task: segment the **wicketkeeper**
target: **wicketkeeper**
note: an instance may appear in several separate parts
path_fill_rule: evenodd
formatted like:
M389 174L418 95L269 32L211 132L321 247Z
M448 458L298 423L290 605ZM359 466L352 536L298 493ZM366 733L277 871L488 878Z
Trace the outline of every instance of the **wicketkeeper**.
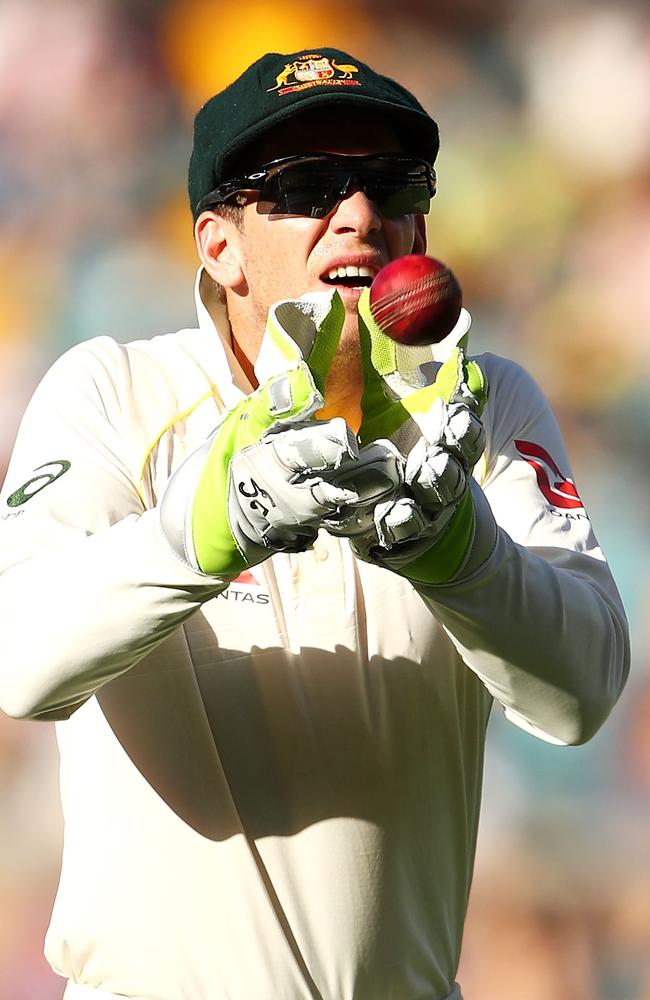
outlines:
M425 219L436 187L437 125L412 94L351 55L326 47L288 54L268 53L199 110L188 182L199 263L196 289L197 327L124 345L104 336L73 347L47 373L25 413L0 501L0 705L14 717L57 721L65 831L61 881L46 942L47 960L66 981L65 1000L461 1000L456 976L478 824L486 725L495 700L514 724L559 747L585 742L604 724L628 671L628 632L621 600L572 477L562 437L544 396L531 376L506 358L469 354L469 313L436 348L399 348L376 328L368 309L368 288L380 268L400 255L427 252Z

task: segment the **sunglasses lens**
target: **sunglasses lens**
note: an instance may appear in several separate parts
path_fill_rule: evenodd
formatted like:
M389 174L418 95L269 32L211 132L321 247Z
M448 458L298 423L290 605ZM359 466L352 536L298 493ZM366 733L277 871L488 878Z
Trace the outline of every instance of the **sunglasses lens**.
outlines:
M270 170L261 187L257 210L265 214L302 216L324 219L349 192L361 189L376 205L380 213L388 218L397 218L404 215L428 212L433 191L431 176L424 164L407 160L400 163L390 160L365 158L352 164L348 161L322 157L279 165L275 170Z
M324 177L319 171L303 166L292 166L279 171L267 179L260 193L259 209L269 214L305 216L315 218L323 218L334 208L340 197L339 191L342 185L341 178L330 173Z
M394 183L367 183L363 188L368 198L375 203L380 213L387 218L392 219L409 214L428 213L430 205L430 193L426 185L410 186L405 186L404 178Z

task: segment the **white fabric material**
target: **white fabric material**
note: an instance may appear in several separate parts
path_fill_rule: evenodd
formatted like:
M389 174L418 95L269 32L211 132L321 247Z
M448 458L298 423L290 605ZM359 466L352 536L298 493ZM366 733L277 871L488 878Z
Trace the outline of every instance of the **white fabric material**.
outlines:
M627 669L627 630L620 599L583 507L552 507L514 442L520 438L544 448L567 478L570 468L555 421L534 382L517 365L489 355L481 359L492 389L484 417L488 451L475 472L478 515L470 577L422 593L388 570L356 561L347 542L321 531L312 549L299 555L278 554L230 585L192 573L170 554L159 535L156 505L171 474L213 429L223 402L238 398L223 346L200 307L200 328L125 346L103 337L71 349L45 377L25 415L0 501L0 707L17 716L66 719L58 723L65 843L60 885L46 942L46 956L60 975L122 996L160 1000L372 1000L452 997L472 867L479 812L484 736L493 695L514 720L553 742L581 742L599 727L620 691ZM71 467L22 503L20 490L44 464L60 468ZM413 445L418 430L408 424L395 439L404 452Z
M68 983L63 996L63 1000L124 1000L123 995L108 992L102 989L71 982Z
M83 985L72 982L68 982L66 989L64 993L63 1000L124 1000L124 994L111 993L101 989ZM454 984L453 991L443 998L435 998L435 1000L462 1000L462 996L458 984ZM187 1000L190 1000L189 995Z

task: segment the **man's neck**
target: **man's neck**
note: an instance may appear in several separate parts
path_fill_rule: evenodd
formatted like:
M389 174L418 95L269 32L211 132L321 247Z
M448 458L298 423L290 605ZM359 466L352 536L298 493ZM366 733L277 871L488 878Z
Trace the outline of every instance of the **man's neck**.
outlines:
M344 418L351 430L356 433L360 427L362 414L361 410L362 382L360 359L355 355L346 355L345 359L339 356L336 360L327 380L325 395L325 405L317 414L318 419L325 420L339 416Z
M241 348L233 334L226 307L219 294L217 287L204 270L201 277L200 288L201 299L223 343L231 370L234 383L246 394L258 386L253 366L247 355Z
M255 372L253 364L247 354L243 351L235 337L231 333L231 340L233 352L244 374L249 382L253 390L257 388L259 384Z
M360 359L357 349L350 351L349 349L337 354L327 380L325 394L325 406L316 413L319 420L327 420L337 417L343 417L353 432L357 432L361 423L361 398L363 387ZM259 384L251 357L251 345L241 344L233 327L237 327L236 316L230 318L230 333L232 353L241 371L250 384L251 390L257 388ZM208 289L202 291L203 300L214 322L217 311L224 308L216 295Z

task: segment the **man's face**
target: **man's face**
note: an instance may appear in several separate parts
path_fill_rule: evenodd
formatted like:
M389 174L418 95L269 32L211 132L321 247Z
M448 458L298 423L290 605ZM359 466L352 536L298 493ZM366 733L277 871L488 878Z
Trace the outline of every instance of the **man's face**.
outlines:
M362 290L382 266L398 256L425 250L423 216L406 215L393 219L385 219L364 193L357 190L340 201L324 219L263 214L254 202L245 206L242 230L238 237L244 283L228 294L237 299L237 314L262 332L269 306L281 299L296 298L304 293L337 289L346 307L346 318L341 345L342 351L358 349L357 303ZM405 152L390 124L378 116L340 111L312 117L305 115L276 130L248 153L245 166L250 169L279 157L300 153L321 152L353 155ZM350 269L350 276L342 277L339 270ZM355 276L354 269L362 268L362 274Z

